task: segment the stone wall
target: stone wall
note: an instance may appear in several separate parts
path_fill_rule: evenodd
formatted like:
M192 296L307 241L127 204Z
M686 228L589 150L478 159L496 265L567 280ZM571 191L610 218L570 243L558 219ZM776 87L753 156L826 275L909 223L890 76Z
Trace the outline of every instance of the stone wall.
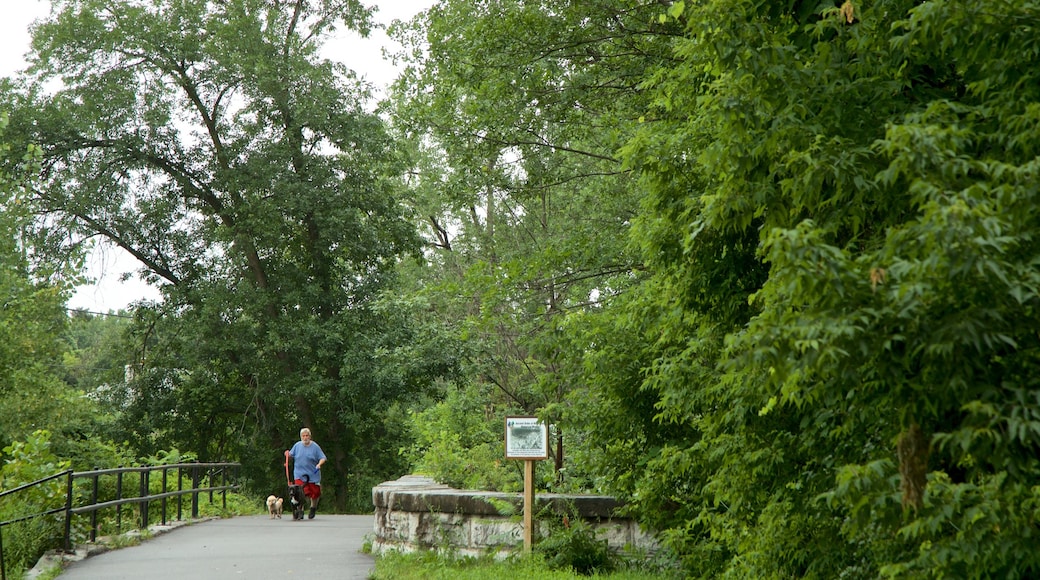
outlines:
M424 476L409 475L394 481L385 482L372 489L375 512L373 551L378 554L391 550L410 552L423 549L451 548L462 555L475 556L487 553L505 554L523 547L523 494L456 490ZM569 513L573 509L596 529L599 538L606 539L611 547L621 551L631 548L654 550L653 538L641 531L635 522L615 515L618 503L613 497L601 496L551 494L536 494L535 515L548 509L560 514Z

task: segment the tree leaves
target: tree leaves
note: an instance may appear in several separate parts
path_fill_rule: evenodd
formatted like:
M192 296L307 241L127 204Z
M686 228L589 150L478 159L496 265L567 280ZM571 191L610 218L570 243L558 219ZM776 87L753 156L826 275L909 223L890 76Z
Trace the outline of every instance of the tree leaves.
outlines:
M33 86L10 99L17 104L11 123L21 141L42 145L44 173L33 193L52 218L40 221L42 231L60 232L70 242L99 235L137 257L147 278L162 284L163 304L139 309L135 362L138 394L129 410L143 446L193 448L203 457L239 458L257 467L275 462L304 423L329 451L333 470L343 475L377 447L366 443L378 428L369 409L416 386L376 385L354 373L349 361L369 358L368 351L391 337L362 336L378 317L369 311L376 296L390 285L397 257L416 248L416 238L398 203L400 164L382 121L364 109L368 93L344 66L319 59L317 50L325 36L342 24L366 34L371 10L354 1L294 1L240 0L216 3L199 0L152 2L57 1L52 17L34 29ZM61 81L50 93L40 88L55 78ZM345 476L336 483L343 507Z
M624 149L625 162L639 172L647 192L634 234L651 269L640 298L618 312L619 334L645 336L637 387L607 391L606 406L638 393L651 395L656 422L682 421L687 431L665 435L669 461L651 460L654 473L641 476L645 467L618 468L619 491L682 552L698 575L822 576L930 573L949 576L1028 575L1034 561L976 557L981 553L1019 553L1025 543L989 535L974 509L964 537L941 524L980 488L979 502L996 501L1001 477L1028 488L1036 483L1035 451L1022 451L1017 460L996 451L1031 434L1031 422L1003 405L1016 389L1034 390L1023 371L1031 367L1037 339L1030 322L1035 314L1035 188L1018 178L1035 171L1035 132L1017 133L1035 98L1022 55L1008 44L1019 32L1012 23L1037 7L1011 4L881 2L869 6L802 3L788 10L737 1L685 7L686 35L676 46L674 67L647 80L654 98L648 122ZM902 513L898 499L901 480L917 512ZM820 549L806 551L793 539L815 532ZM698 561L701 548L724 555L705 569ZM790 516L787 501L812 511L807 521ZM1030 520L1004 515L1023 538ZM673 486L672 506L650 499L667 493L660 479ZM916 528L917 522L929 524L891 542L893 530ZM901 462L895 449L900 432L905 435ZM823 524L847 514L849 524ZM968 22L993 23L984 32Z
M669 26L648 26L660 9L654 6L625 7L608 2L577 6L571 3L443 2L412 23L398 25L398 35L409 43L404 59L409 65L392 101L395 125L412 138L419 158L416 174L416 214L426 216L429 267L421 291L432 296L469 344L471 377L479 385L491 385L496 412L540 413L555 424L572 405L567 393L580 388L581 359L567 349L570 338L562 329L585 324L584 314L598 309L639 281L625 238L640 195L614 152L631 130L646 101L639 85L644 74L666 59ZM555 467L563 470L563 457L557 456Z

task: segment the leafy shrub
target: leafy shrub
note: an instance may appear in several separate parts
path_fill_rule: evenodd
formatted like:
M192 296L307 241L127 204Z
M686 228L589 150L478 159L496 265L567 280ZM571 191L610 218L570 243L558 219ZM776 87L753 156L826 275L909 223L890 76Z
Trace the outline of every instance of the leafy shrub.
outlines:
M5 462L0 471L0 489L10 489L48 477L69 469L69 463L58 459L51 450L50 432L38 429L23 442L15 442L4 448ZM13 575L31 567L48 549L60 547L63 536L63 518L52 515L38 517L5 527L3 531L3 542L5 565ZM65 503L67 479L58 478L5 497L0 506L0 521L8 521L62 507Z
M588 576L594 574L612 572L617 567L618 557L610 548L606 540L598 538L592 525L580 517L564 515L557 518L542 520L549 533L536 544L535 552L541 554L551 569L570 569L579 574Z
M504 415L488 413L484 406L487 398L477 392L477 387L449 388L444 400L421 411L410 413L409 427L415 442L412 447L404 451L415 471L429 476L440 482L456 488L512 492L522 489L522 471L512 462L504 461L503 433Z

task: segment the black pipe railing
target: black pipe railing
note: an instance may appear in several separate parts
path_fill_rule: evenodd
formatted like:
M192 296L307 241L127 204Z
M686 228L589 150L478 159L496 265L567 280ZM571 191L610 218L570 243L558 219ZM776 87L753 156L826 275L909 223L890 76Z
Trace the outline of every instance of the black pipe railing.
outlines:
M150 503L161 501L160 523L164 526L167 522L167 501L176 497L177 505L177 520L182 520L182 497L191 494L191 519L197 519L199 512L199 494L208 492L210 504L214 501L214 492L220 492L223 510L227 507L226 492L237 488L238 463L184 463L166 465L138 467L125 467L81 472L65 471L0 493L0 501L4 498L60 478L66 478L65 505L0 522L0 580L6 580L6 565L3 552L3 530L5 526L41 517L64 513L64 528L62 548L66 553L72 552L72 516L90 514L90 542L96 541L99 528L98 512L110 508L115 508L116 534L121 533L123 505L136 504L138 508L138 529L147 529L150 519ZM139 490L137 496L123 497L124 473L139 473ZM74 507L75 480L88 480L90 484L88 502ZM115 498L100 502L99 490L102 477L115 476ZM150 490L150 474L156 471L162 471L162 478L159 493L152 494ZM177 490L168 490L168 473L177 469ZM191 489L184 489L184 480L190 477ZM219 485L213 485L219 480Z

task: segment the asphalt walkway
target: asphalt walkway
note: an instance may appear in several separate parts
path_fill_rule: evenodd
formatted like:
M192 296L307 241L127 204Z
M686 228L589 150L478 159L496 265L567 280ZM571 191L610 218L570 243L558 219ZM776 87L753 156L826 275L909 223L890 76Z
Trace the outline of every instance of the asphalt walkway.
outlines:
M136 546L112 550L71 563L60 576L61 580L98 579L113 580L171 580L175 579L210 580L237 578L255 580L295 578L320 579L367 579L374 566L374 557L360 552L365 536L373 533L373 515L319 515L313 520L293 521L290 513L281 519L269 519L268 515L239 517L205 521L183 526L144 541Z

